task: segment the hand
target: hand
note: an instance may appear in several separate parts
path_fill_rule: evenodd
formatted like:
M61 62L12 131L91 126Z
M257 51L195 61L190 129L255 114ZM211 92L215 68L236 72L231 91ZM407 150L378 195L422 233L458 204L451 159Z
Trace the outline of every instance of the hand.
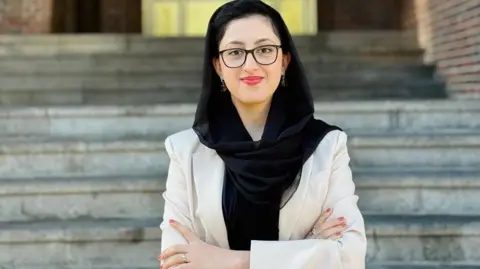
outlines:
M328 208L319 218L310 232L307 234L306 239L327 239L336 240L342 237L343 233L346 229L347 225L345 221L345 218L341 217L333 220L326 221L328 217L332 215L332 210Z
M183 225L175 221L171 220L170 223L175 230L176 230L187 240L188 244L182 244L174 245L165 250L158 258L163 263L160 268L163 269L171 268L175 265L175 269L222 269L233 268L237 263L231 261L240 261L241 256L240 252L233 251L220 248L206 243L199 239L195 233Z

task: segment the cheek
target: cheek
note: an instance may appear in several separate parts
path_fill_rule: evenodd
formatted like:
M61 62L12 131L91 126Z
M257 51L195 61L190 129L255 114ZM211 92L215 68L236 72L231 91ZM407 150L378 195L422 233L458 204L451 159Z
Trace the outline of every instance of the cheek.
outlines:
M282 65L277 63L273 65L267 67L265 71L267 74L268 80L268 84L274 88L275 90L276 88L280 82L281 77L282 73Z
M226 68L228 67L222 65L222 72L223 78L228 89L234 89L238 87L239 83L239 78L240 72L238 68Z

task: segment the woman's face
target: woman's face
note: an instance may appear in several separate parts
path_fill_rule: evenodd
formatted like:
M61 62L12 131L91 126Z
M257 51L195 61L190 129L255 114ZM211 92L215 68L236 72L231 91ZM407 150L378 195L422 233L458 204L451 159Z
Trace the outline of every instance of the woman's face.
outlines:
M290 57L289 55L284 55L282 49L275 47L281 45L279 37L275 33L272 25L268 18L259 15L255 15L244 18L235 20L229 23L225 33L219 45L219 50L221 54L218 59L214 59L213 63L218 74L224 81L235 102L239 102L245 105L251 105L269 102L278 86L281 80L281 76L285 73ZM253 50L252 53L246 53L242 50Z

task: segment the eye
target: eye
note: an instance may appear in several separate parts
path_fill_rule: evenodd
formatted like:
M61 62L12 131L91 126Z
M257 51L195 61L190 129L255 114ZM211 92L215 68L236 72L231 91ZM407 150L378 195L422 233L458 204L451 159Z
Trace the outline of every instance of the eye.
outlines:
M261 48L261 52L263 53L267 53L272 52L272 49L269 47L264 47L266 48Z
M239 56L243 54L243 50L239 49L234 49L230 50L226 53L230 56Z
M256 51L256 53L263 54L269 54L274 52L275 48L271 46L262 46L264 47L259 47Z

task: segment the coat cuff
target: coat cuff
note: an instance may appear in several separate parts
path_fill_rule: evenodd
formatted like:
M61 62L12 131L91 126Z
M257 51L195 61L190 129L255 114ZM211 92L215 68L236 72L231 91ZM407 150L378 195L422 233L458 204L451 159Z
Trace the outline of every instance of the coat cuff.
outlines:
M331 240L309 239L311 240L283 241L252 241L250 255L250 269L264 269L268 268L283 269L298 269L311 268L334 269L342 269L342 265L339 248L339 242Z

